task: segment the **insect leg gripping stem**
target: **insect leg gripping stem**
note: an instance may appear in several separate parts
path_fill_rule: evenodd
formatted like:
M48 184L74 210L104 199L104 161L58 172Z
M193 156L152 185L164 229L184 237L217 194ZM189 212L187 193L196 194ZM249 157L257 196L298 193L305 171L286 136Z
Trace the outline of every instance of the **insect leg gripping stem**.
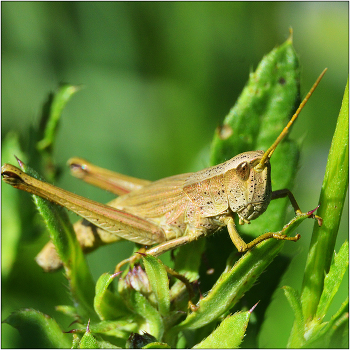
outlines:
M295 237L289 237L285 235L278 233L268 232L259 236L252 241L247 244L243 240L240 236L236 229L235 224L233 218L228 218L226 221L227 226L230 237L233 243L236 247L239 252L245 252L251 249L261 242L268 239L273 238L279 240L285 240L297 242L301 237L298 233Z
M297 215L301 214L301 211L298 204L297 203L295 198L291 191L287 189L280 189L282 190L273 191L272 194L271 200L281 198L288 196L289 199L293 207L295 212ZM323 225L322 224L322 218L319 216L312 213L319 207L316 208L316 209L310 212L310 217L315 218L318 222L319 226Z
M300 214L301 212L301 211L298 204L297 203L295 198L291 191L287 189L280 189L282 190L273 191L272 194L271 200L282 198L288 196L289 199L293 207L296 214Z

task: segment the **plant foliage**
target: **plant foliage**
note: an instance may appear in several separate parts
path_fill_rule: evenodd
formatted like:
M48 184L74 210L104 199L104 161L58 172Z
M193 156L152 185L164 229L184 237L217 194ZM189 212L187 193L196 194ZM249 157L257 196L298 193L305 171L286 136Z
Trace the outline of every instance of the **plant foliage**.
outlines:
M56 321L36 310L24 309L12 313L5 321L17 329L25 339L30 332L35 334L38 347L109 348L121 347L134 348L168 348L181 347L208 348L236 348L244 345L244 336L257 347L257 337L249 334L250 320L258 334L266 308L256 304L264 296L256 295L243 298L279 253L284 241L267 240L242 256L238 255L233 245L226 250L214 245L207 245L203 239L182 247L175 253L173 268L190 281L205 293L195 296L196 310L188 310L188 294L183 282L170 278L162 261L151 256L143 256L142 266L136 265L122 275L103 273L95 284L65 211L60 207L35 196L34 201L46 224L52 241L63 264L73 305L57 306L58 310L75 322L65 331L74 335L65 334ZM348 267L348 243L345 241L337 255L332 254L348 182L348 118L348 95L346 91L328 163L320 201L322 205L319 214L325 221L321 228L315 227L301 293L290 287L284 287L284 292L295 314L295 321L289 340L289 347L347 346L348 300L343 303L327 323L323 319ZM286 124L299 102L299 63L291 38L264 57L255 72L251 73L247 84L237 102L225 119L222 127L216 130L211 150L211 163L216 164L244 151L268 148ZM27 159L41 159L32 166L42 169L51 180L56 174L52 152L59 119L63 108L77 88L66 84L53 95L43 113L42 122L33 135L35 147L30 149L27 156L19 151L16 134L7 135L4 149L16 152L25 162L19 162L25 171L36 177L40 176L25 164ZM239 228L250 239L268 230L290 235L310 215L306 213L294 218L283 227L288 200L282 199L271 203L269 209L252 228ZM291 188L296 171L300 147L287 138L277 149L272 159L272 180L274 188ZM11 210L7 223L17 238L19 228L15 225L19 219L15 209L18 198L11 193L3 201ZM217 263L225 266L223 270L215 269L216 282L212 284L202 265L204 256L217 255ZM272 283L265 288L271 296L277 283ZM337 199L337 208L334 212L329 206L334 205L334 195Z

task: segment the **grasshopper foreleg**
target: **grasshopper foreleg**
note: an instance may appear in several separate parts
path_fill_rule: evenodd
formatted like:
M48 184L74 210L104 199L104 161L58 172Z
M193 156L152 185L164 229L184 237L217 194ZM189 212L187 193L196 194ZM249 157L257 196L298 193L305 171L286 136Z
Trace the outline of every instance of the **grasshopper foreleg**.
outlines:
M255 246L259 243L265 240L272 238L280 240L296 241L300 239L300 235L298 234L293 237L289 237L285 235L278 233L268 232L259 236L252 241L247 244L243 240L236 229L234 221L232 217L225 218L225 223L227 226L230 237L239 252L245 252L249 250ZM281 198L288 197L294 209L296 215L301 215L302 213L298 204L294 196L290 190L286 189L274 191L272 193L271 200ZM309 216L316 219L320 226L322 223L322 218L316 215L311 211Z
M277 199L280 198L285 198L287 195L293 207L296 214L299 215L302 213L298 205L294 196L290 190L286 189L280 189L282 190L273 191L272 193L271 200ZM322 225L322 219L320 216L313 214L313 211L312 214L310 217L315 218L320 226Z
M289 237L285 235L282 235L278 233L268 232L259 236L252 241L247 244L243 240L236 229L235 224L233 218L229 217L226 221L227 226L230 237L233 243L236 247L239 252L245 252L251 249L261 242L268 239L272 238L280 240L285 240L294 241L294 242L300 239L300 235L298 234L293 237Z
M289 199L293 207L296 214L300 214L301 212L300 208L294 196L290 190L288 189L280 189L282 190L273 191L272 193L271 200L282 198L288 196Z

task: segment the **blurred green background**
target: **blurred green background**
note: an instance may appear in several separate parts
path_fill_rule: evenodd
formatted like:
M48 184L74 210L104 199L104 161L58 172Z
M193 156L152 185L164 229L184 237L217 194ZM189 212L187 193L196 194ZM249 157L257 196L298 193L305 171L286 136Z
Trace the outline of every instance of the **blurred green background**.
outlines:
M66 189L102 202L112 199L112 195L71 178L64 164L71 156L80 156L98 165L126 174L151 180L184 172L198 170L208 165L208 150L214 131L233 105L248 78L249 71L255 69L262 56L287 39L290 26L294 32L294 46L301 60L301 92L303 97L322 70L328 66L328 72L302 113L290 136L304 143L299 172L293 191L302 209L309 210L317 205L328 153L348 74L348 2L158 2L2 2L2 138L11 130L19 131L24 151L27 147L29 127L36 123L48 94L62 82L85 86L69 102L64 112L55 148L55 159L62 168L62 175L56 184ZM2 261L2 320L19 307L33 307L61 321L65 320L54 309L55 305L70 303L62 273L44 274L33 259L47 240L46 236L26 231L20 239L13 261ZM284 347L293 321L293 315L282 290L278 290L270 307L260 338L260 347ZM311 220L300 227L302 238L297 244L285 244L283 253L294 258L282 282L300 290L312 224ZM133 246L123 243L101 249L88 257L95 279L103 272L111 272L117 262L130 253ZM2 324L2 347L27 347L14 328ZM336 250L348 235L348 207L346 207ZM349 291L346 280L335 306L336 310ZM70 325L61 322L65 330Z

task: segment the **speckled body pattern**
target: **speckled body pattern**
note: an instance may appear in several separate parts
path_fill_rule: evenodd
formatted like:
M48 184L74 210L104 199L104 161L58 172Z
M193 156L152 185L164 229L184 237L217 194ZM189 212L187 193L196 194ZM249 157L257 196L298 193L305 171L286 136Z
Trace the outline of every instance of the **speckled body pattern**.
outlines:
M138 236L137 231L127 233L128 239L141 244L153 244L171 240L186 235L190 235L192 241L202 235L210 234L225 225L222 218L237 214L241 221L248 222L256 218L266 210L271 198L270 163L267 159L265 169L259 173L253 168L260 160L264 151L252 151L243 153L221 164L193 173L181 174L155 181L144 187L119 197L109 204L118 209L148 221L160 228L156 234ZM125 232L115 232L120 236Z

